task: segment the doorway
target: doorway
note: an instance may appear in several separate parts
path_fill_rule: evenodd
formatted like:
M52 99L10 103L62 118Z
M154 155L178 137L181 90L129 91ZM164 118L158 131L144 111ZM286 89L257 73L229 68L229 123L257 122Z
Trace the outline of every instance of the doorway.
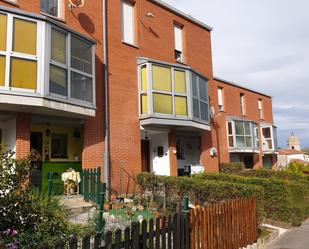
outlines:
M141 140L141 152L142 168L142 172L150 172L150 141L148 140Z
M31 132L31 136L30 145L31 150L34 149L42 156L42 150L43 136L42 132Z

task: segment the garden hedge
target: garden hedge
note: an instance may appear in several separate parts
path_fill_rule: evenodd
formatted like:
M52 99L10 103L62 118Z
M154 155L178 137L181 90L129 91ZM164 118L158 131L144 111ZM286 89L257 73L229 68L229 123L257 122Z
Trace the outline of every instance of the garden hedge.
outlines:
M244 163L240 162L236 162L238 163L221 163L219 166L220 172L223 173L237 173L242 171L246 168L245 167Z
M249 184L235 183L231 183L224 181L206 180L190 177L181 177L157 176L151 173L142 173L137 176L137 181L140 186L143 193L151 192L154 200L159 196L165 196L167 202L175 206L179 210L181 206L184 195L189 195L191 203L199 204L210 203L232 199L248 197L257 197L257 209L259 217L261 218L265 216L264 208L265 204L264 191L262 187Z
M239 183L244 184L255 185L263 187L265 196L265 204L264 209L266 213L266 217L272 219L284 222L292 222L293 199L291 189L287 183L287 181L271 178L245 177L234 175L229 174L209 173L205 173L203 174L195 175L194 178L197 179L206 180L225 181L231 183Z

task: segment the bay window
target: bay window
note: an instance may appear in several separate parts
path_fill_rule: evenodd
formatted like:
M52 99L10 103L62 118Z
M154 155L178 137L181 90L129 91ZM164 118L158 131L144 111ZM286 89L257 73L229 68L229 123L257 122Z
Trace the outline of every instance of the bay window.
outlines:
M272 126L266 126L261 128L262 138L262 145L263 151L276 150L277 146L277 136L276 127Z
M4 91L7 93L18 94L42 97L87 107L94 107L95 103L95 98L94 76L95 72L94 61L94 42L75 32L58 25L48 19L38 19L0 11L0 91Z
M207 123L209 122L208 91L208 84L207 79L191 70L190 68L153 62L149 62L139 66L139 79L140 113L142 117L153 116L163 118L172 118L188 120L194 120L198 122Z
M228 121L227 123L227 127L228 143L230 148L234 148L253 149L258 149L258 139L257 128L257 124L253 123L254 122L246 121L234 120L232 121Z

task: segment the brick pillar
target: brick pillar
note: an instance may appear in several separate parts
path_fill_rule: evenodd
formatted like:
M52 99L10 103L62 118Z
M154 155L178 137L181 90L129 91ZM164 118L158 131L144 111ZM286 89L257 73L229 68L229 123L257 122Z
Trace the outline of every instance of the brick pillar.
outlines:
M254 167L252 168L256 169L260 169L263 168L263 164L262 155L261 153L257 154L258 153L254 153L253 155Z
M213 147L218 149L217 144L217 140L216 142L217 137L214 130L210 131L205 131L201 136L201 152L200 161L203 166L204 166L206 171L209 172L217 172L219 171L219 167L218 156L213 156L213 158L210 154L211 148Z
M30 152L30 144L31 124L31 114L27 113L18 113L16 119L16 158L22 158L28 156Z
M169 133L168 137L169 141L169 148L170 166L170 175L173 176L178 176L178 169L177 160L177 156L174 152L176 151L176 134L174 130L171 130Z

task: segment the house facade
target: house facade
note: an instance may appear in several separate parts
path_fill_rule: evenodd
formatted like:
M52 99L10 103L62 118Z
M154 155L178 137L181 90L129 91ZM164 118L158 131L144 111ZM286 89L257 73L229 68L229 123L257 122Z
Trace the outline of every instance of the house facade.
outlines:
M275 128L273 124L271 100L268 96L213 78L211 39L211 27L187 15L159 0L121 0L117 1L95 0L74 1L24 0L1 0L0 5L0 119L1 140L16 152L16 157L24 157L34 150L41 154L42 168L42 179L46 179L46 173L59 170L101 167L112 188L131 188L135 176L142 171L149 171L164 175L183 175L188 165L202 166L206 171L218 171L220 162L243 161L250 167L263 167L263 161L269 165L275 165ZM239 102L235 96L240 92L246 95L246 116L238 112ZM224 109L219 110L218 87L223 88ZM236 133L241 125L246 134L241 138ZM263 118L258 117L262 104ZM228 142L232 136L234 145ZM250 126L250 134L246 132Z

